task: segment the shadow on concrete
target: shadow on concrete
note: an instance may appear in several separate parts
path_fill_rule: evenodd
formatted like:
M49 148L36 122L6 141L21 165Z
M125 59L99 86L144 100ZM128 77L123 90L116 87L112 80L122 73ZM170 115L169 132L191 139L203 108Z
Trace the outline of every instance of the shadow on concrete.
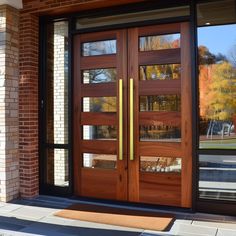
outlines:
M93 224L90 228L89 226L89 222L86 222L87 227L82 226L78 225L64 225L53 223L49 223L33 221L29 220L21 219L14 217L0 216L0 235L4 234L11 235L25 235L25 236L34 234L37 235L56 236L69 235L92 236L137 236L141 234L143 230L131 231L119 230L107 229L104 224L102 229L101 226L97 227ZM81 222L80 221L81 225L85 222ZM9 231L10 232L6 232L6 230Z

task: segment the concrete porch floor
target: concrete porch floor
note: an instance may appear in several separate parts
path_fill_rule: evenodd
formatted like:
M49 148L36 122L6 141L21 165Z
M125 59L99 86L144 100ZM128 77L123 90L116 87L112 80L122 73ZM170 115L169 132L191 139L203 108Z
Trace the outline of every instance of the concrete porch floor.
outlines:
M198 213L189 214L191 213L173 212L176 216L174 223L167 232L150 231L145 229L139 229L122 227L81 221L61 218L54 216L54 213L74 203L78 203L78 201L65 198L51 197L42 195L31 200L17 200L11 203L0 203L0 236L31 236L36 235L59 236L70 236L74 235L83 236L155 236L159 235L174 236L172 235L185 236L236 236L236 217Z

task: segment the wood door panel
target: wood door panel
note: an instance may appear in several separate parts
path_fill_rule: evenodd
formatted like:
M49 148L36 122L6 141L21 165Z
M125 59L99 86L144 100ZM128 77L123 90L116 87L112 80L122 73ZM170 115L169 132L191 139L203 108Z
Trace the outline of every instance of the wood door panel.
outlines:
M162 81L139 81L139 95L143 96L148 95L158 95L175 94L180 94L181 92L181 81L179 80L174 80L170 81L164 80Z
M150 183L157 184L165 186L171 185L172 186L180 186L181 184L181 174L177 173L156 173L142 172L141 170L140 175L141 180L144 184L145 182ZM164 186L163 188L165 188Z
M117 154L116 143L116 141L106 140L82 140L81 143L81 152L86 153L103 154Z
M114 30L110 31L82 34L76 35L74 41L76 45L74 48L74 56L75 60L74 67L74 94L76 94L74 104L74 109L76 112L76 116L74 116L74 124L76 128L74 132L74 157L76 165L74 171L76 190L75 195L117 200L127 200L127 150L127 117L127 99L125 96L127 89L127 30ZM117 127L117 140L83 140L82 131L82 125L109 125ZM81 44L84 43L112 40L116 40L116 54L106 54L95 56L82 56L81 49ZM115 68L116 72L116 82L82 84L82 77L84 70L103 69ZM112 108L114 112L106 112L106 108L102 109L105 112L83 112L83 97L95 98L116 97L116 109ZM83 153L98 154L109 154L116 155L117 159L116 164L116 170L108 170L103 166L98 169L92 168L90 169L81 167L83 162L94 160L94 156L84 156ZM119 153L119 132L118 134L119 126L119 79L123 79L123 88L124 100L123 105L124 109L123 113L125 117L123 118L124 131L123 129L124 136L122 161L118 159ZM104 105L109 106L108 102L112 101L112 106L115 101L114 99L106 99ZM85 100L87 108L90 102ZM90 52L86 54L96 54L96 52ZM95 106L97 100L92 101ZM98 99L99 105L102 105Z
M80 60L81 60L80 69L83 70L95 69L102 68L115 68L116 66L116 55L101 55L97 56L91 56L81 57Z
M116 39L117 31L105 31L101 32L97 33L98 32L93 33L81 34L80 37L80 41L81 43L88 42L93 42L105 40Z
M81 97L107 97L116 96L116 84L114 83L103 83L99 84L82 84L81 87Z
M144 142L139 142L139 155L142 156L155 156L174 157L182 157L181 143L174 143L162 142L164 143L159 142L155 142L143 141Z
M122 156L123 160L119 160L117 163L117 169L119 172L119 180L117 190L117 199L124 201L128 201L128 165L127 161L128 157L127 142L128 137L127 133L128 133L127 115L128 111L127 112L128 107L127 94L127 69L128 71L127 64L127 56L128 58L127 51L127 30L122 30L117 32L117 57L120 60L117 60L117 82L119 83L120 80L122 80L123 97L122 102L122 106L123 107L119 106L120 94L119 88L117 85L117 112L119 112L122 107L123 117L123 131L122 140L118 140L119 142L122 141L122 150L123 154ZM120 122L118 122L119 118L117 116L117 130L121 129L120 128ZM119 143L117 143L118 155L120 154Z
M81 115L81 125L116 125L117 121L116 120L116 113L112 112L82 112Z
M151 26L139 27L138 32L139 30L139 36L159 35L174 33L179 33L180 31L181 26L180 23L173 23L171 24L166 24L155 26L157 25Z
M178 48L174 49L167 49L152 51L145 51L139 52L139 65L150 65L169 64L180 64L180 49Z
M139 115L139 124L142 125L163 125L159 123L161 122L166 125L172 125L176 127L181 127L181 113L179 112L140 112Z
M115 170L106 170L91 168L93 169L87 168L82 168L81 173L81 177L83 181L81 183L81 194L82 196L93 197L104 199L116 199L117 191L117 171Z
M128 81L129 96L130 94L130 78L133 78L134 84L134 102L133 106L134 110L134 118L133 122L134 130L133 135L134 141L133 139L134 145L134 159L130 161L130 141L131 143L130 136L130 128L128 131L128 178L129 176L128 183L129 188L128 191L128 197L129 201L135 202L139 202L139 166L138 149L139 129L136 128L139 127L137 112L139 108L139 96L138 92L139 84L138 79L139 81L138 60L138 47L139 43L138 36L138 28L134 28L132 29L128 29L128 40L129 44L128 53L129 56L128 61ZM130 121L130 98L128 98L128 121Z
M146 173L140 172L140 200L141 202L157 204L164 205L168 205L179 206L181 203L181 178L180 174L166 174L168 173L162 174Z

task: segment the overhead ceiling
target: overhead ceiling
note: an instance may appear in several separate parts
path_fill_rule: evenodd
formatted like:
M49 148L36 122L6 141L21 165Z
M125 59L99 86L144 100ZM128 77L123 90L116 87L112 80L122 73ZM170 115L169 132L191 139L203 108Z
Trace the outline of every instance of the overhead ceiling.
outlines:
M0 0L0 5L2 5L6 4L18 9L22 9L23 5L22 0Z

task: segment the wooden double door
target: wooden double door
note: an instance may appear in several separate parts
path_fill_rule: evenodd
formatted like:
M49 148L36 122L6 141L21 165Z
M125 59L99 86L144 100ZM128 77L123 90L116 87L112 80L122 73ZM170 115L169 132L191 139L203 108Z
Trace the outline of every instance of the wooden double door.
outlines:
M192 158L191 154L192 144L191 105L191 75L189 22L157 25L74 35L74 110L73 115L74 125L73 146L75 195L95 198L187 207L191 207L192 171Z

